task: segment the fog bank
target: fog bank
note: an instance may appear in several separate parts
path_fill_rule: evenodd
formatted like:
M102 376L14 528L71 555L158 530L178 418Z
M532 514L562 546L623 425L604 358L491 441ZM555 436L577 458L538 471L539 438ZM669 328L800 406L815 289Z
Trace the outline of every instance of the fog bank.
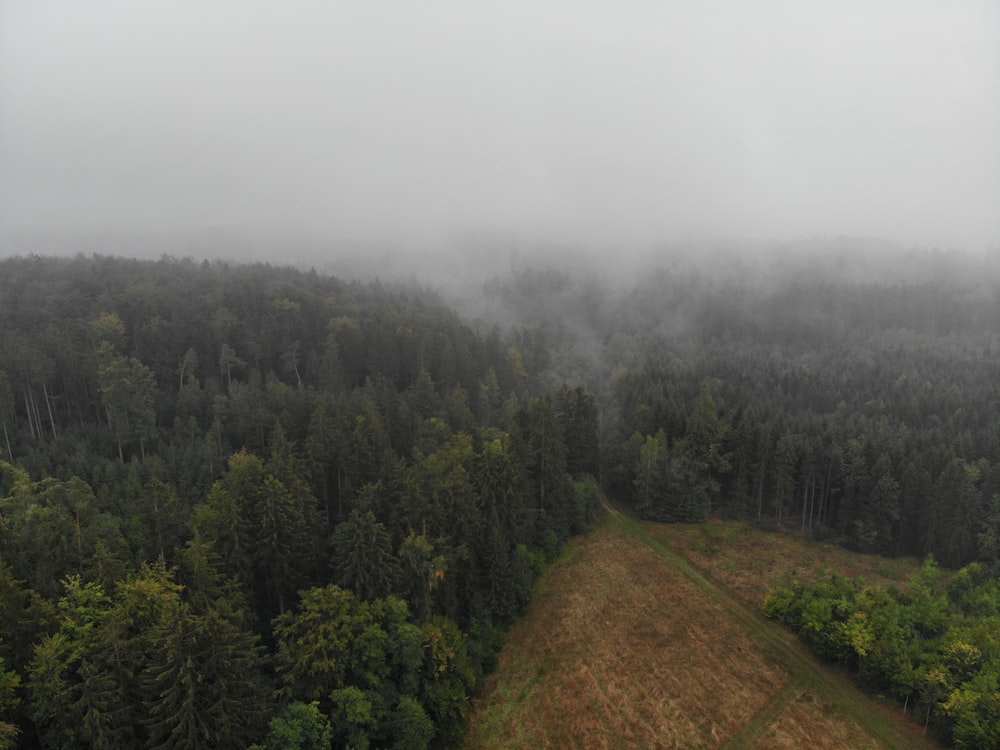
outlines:
M470 236L501 236L526 246L566 243L596 248L721 239L772 241L844 235L874 237L924 246L987 248L1000 242L1000 6L987 0L963 2L705 3L516 2L488 5L443 1L416 4L213 2L54 2L0 4L0 237L8 253L15 242L47 233L149 232L303 234L343 246L450 247Z

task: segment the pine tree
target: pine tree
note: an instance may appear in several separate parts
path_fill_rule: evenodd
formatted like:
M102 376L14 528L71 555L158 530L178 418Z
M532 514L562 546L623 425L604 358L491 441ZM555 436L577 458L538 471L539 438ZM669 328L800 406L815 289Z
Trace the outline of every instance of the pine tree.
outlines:
M243 749L257 734L262 722L266 691L266 683L260 668L261 648L256 637L241 629L224 614L214 610L196 615L186 603L179 603L156 630L157 649L143 675L144 692L146 696L146 724L149 748L197 749L205 747Z
M424 536L411 533L401 544L398 554L398 582L396 588L397 593L408 602L415 617L421 621L428 618L432 612L434 600L434 592L447 573L447 564L445 556L438 553L431 542Z
M668 507L668 494L672 489L668 486L669 459L666 434L661 430L655 435L647 436L641 447L635 470L635 509L641 517L659 521L673 520L673 514Z
M556 398L556 410L565 440L567 463L567 472L572 476L590 474L596 477L599 473L598 424L598 412L594 397L579 386L572 389L565 385L558 392Z
M333 537L333 551L337 581L343 586L352 590L362 599L371 599L389 594L393 589L396 578L394 557L389 536L383 524L379 523L372 512L353 511L349 517L335 529Z
M305 579L305 568L312 556L308 554L310 545L308 528L301 501L276 478L270 475L265 478L260 502L256 510L259 524L255 530L252 552L255 569L263 579L267 603L280 614L285 611L286 604L299 586Z
M493 439L484 441L474 472L475 484L480 503L480 511L484 519L494 514L505 539L512 545L529 542L531 538L531 522L535 515L524 482L524 468L518 458L511 436L507 433L501 433Z
M59 601L61 620L58 631L44 637L36 647L28 672L28 688L32 701L33 719L43 730L47 744L63 748L126 748L135 742L129 725L127 697L114 679L104 647L105 624L111 609L111 601L98 584L82 582L78 575L64 580L66 593Z
M527 449L526 474L530 479L539 515L539 524L536 532L541 540L550 532L559 540L565 540L569 534L568 491L566 469L566 450L563 434L550 398L544 396L535 400L521 417L521 436Z

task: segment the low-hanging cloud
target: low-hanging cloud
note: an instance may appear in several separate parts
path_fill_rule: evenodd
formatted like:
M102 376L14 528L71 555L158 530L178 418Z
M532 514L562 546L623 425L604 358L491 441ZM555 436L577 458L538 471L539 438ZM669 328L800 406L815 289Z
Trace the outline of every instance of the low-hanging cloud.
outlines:
M921 245L986 248L1000 239L1000 7L992 2L703 3L519 2L489 4L453 2L404 3L95 2L11 2L0 5L0 225L9 231L98 227L162 230L208 227L302 231L335 239L429 243L471 232L499 232L548 241L650 243L694 237L878 236Z

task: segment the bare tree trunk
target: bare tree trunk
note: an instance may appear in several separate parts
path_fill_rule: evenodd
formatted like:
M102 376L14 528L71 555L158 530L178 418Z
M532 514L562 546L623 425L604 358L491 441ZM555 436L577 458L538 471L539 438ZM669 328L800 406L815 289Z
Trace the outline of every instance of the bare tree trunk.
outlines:
M806 517L808 498L808 488L807 486L803 488L803 501L801 523L801 532L804 534L806 526Z
M343 518L342 509L342 470L338 462L337 471L337 485L338 507L338 513L337 518L338 522Z
M4 422L3 425L4 434L8 455L9 460L13 461L13 455L8 435L6 422Z
M37 439L35 433L32 414L27 393L27 388L23 387L23 392L25 407L28 418L29 426L29 431L33 440Z
M41 419L37 404L33 396L33 390L29 387L28 391L32 409L34 413L35 422L39 439L41 439L43 435L41 424Z
M65 373L64 371L60 377L60 379L63 385L63 392L65 403L65 414L71 419L74 404L70 396L72 392L68 384Z
M47 392L47 386L43 380L43 395L44 395L54 440L58 439L57 431L52 409L51 401Z
M814 475L812 479L811 488L811 493L809 517L808 529L812 530L813 526L813 517L815 509L816 487L816 479Z
M83 560L82 537L82 530L79 511L79 507L75 509L76 525L76 532L78 548L79 563L79 567L81 574L83 571Z
M828 472L823 494L821 501L821 506L820 523L828 527L829 498L830 490L830 486L832 478L833 460L831 457L828 469Z
M545 457L544 446L540 456L539 487L539 492L540 496L538 510L543 512L545 504L545 489L544 485L545 469Z
M95 416L97 424L100 425L101 421L101 413L99 400L97 401L93 401L90 396L86 379L84 379L83 384L84 389L85 405L86 409L89 413L90 406L93 405L95 409ZM86 425L84 419L81 414L81 429Z
M758 509L757 518L758 522L761 519L762 515L763 489L764 489L763 475L758 483Z
M116 425L113 429L118 449L120 461L123 465L124 463L123 452L122 447L119 428ZM111 424L110 413L108 414L109 420L109 425Z

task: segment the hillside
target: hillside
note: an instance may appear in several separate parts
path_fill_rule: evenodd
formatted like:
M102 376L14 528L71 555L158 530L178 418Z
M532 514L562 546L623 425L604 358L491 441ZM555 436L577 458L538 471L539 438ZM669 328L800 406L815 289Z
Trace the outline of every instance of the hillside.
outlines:
M821 576L843 564L847 569L890 578L907 575L903 562L885 567L885 561L730 524L691 527L644 524L608 512L592 534L576 539L539 582L528 615L510 630L497 670L474 709L465 747L552 747L931 748L937 746L891 708L865 697L842 676L815 662L786 631L763 620L742 575L734 574L759 559L758 579L779 582L792 565ZM777 541L781 557L756 554Z

